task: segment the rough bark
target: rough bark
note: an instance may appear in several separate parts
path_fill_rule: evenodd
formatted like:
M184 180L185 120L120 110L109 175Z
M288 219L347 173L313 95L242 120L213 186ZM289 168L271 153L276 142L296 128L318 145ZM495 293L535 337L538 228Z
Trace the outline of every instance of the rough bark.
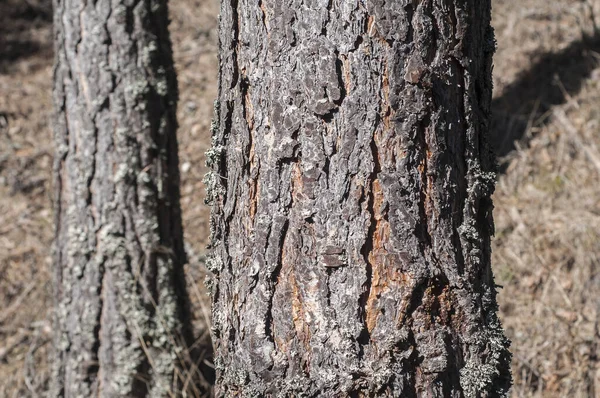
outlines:
M511 382L509 345L497 317L496 291L490 265L490 238L493 233L492 202L495 164L487 143L491 96L491 62L495 44L490 21L490 0L221 0L219 90L213 133L213 147L207 156L214 171L207 176L208 198L212 203L212 258L213 335L216 349L217 396L269 396L504 397Z
M56 110L54 127L56 148L55 177L56 234L54 265L56 354L51 397L165 397L168 391L176 393L181 375L179 350L187 333L184 324L188 317L183 270L185 259L179 200L179 180L176 129L177 86L168 31L167 0L54 0L56 57L54 98Z

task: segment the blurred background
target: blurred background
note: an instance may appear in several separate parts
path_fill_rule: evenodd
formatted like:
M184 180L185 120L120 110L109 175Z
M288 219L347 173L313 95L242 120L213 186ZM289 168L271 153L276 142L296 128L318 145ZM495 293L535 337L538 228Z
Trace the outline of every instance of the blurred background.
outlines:
M514 397L600 397L600 50L600 38L595 25L600 26L600 0L492 0L498 50L495 57L492 138L500 165L495 201L496 236L494 240L493 265L499 290L501 318L513 345ZM51 333L50 247L52 239L52 135L50 130L52 73L52 14L49 0L0 0L0 397L41 397L46 386ZM217 71L217 0L171 0L171 30L180 85L179 130L185 232L190 261L187 272L190 292L196 311L195 327L199 336L206 335L209 316L202 263L208 232L208 210L203 201L204 153L209 145L212 105L216 95Z

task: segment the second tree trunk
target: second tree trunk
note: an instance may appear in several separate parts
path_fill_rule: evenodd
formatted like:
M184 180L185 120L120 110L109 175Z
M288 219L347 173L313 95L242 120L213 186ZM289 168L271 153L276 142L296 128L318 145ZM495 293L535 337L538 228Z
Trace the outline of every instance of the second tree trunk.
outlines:
M77 1L54 0L56 59L54 95L57 113L55 127L56 242L54 260L56 309L54 370L50 397L162 397L177 393L187 376L182 366L188 318L183 271L185 258L179 201L179 180L176 129L177 87L168 32L166 0L123 1L119 0Z

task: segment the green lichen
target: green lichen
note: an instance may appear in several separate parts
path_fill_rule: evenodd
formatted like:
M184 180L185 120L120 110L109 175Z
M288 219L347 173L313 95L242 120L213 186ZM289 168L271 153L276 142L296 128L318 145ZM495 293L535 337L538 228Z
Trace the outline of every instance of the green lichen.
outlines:
M217 274L221 271L223 267L223 263L219 257L217 256L209 256L206 260L206 268L211 272L214 274Z
M216 199L217 199L224 193L224 189L221 184L220 177L214 172L207 172L203 180L206 188L206 195L205 202L207 205L211 205L215 203Z
M157 77L154 83L155 89L158 94L163 97L167 95L169 90L168 91L169 88L166 76L167 76L166 72L164 68L165 67L159 67L157 70Z
M220 102L215 100L214 105L214 117L211 124L212 142L212 146L205 152L207 167L213 170L206 174L203 180L206 188L206 194L205 203L211 205L215 203L215 201L224 191L221 180L218 174L218 169L225 151L225 147L220 144L217 139L217 136L219 128L219 120Z
M218 165L222 157L225 150L224 146L219 145L215 145L207 150L205 154L206 156L206 165L210 168L211 168L216 165Z
M155 40L151 40L147 45L143 47L142 52L142 60L145 66L149 66L152 64L152 60L155 55L159 49L158 44Z
M150 92L150 85L145 77L141 77L133 82L133 83L125 88L127 94L134 98L139 98L143 97ZM142 104L137 104L140 105Z
M511 355L509 350L510 342L505 336L494 310L488 312L486 328L472 337L468 344L475 355L468 359L465 365L460 371L460 384L463 390L465 398L475 398L484 396L495 397L507 397L511 383L511 375L510 371ZM487 356L481 356L479 352L486 352ZM485 357L485 363L481 363L480 358Z

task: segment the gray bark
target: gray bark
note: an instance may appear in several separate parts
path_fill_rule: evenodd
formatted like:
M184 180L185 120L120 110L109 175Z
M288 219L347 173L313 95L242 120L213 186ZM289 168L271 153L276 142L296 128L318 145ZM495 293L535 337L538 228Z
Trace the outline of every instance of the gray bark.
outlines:
M56 148L55 175L56 236L54 262L56 355L50 396L58 397L165 397L169 391L176 393L182 376L180 348L188 334L184 323L188 318L183 269L185 258L179 200L179 180L176 129L177 86L168 31L167 0L54 0L56 57L54 98L56 110L54 127Z
M222 0L220 23L220 89L209 161L214 171L206 178L212 213L213 329L217 374L216 396L263 396L504 397L511 382L509 345L496 314L496 292L490 265L490 237L493 233L491 198L495 181L495 164L487 143L491 95L491 62L495 44L490 25L490 0L424 0L420 1L350 0Z

